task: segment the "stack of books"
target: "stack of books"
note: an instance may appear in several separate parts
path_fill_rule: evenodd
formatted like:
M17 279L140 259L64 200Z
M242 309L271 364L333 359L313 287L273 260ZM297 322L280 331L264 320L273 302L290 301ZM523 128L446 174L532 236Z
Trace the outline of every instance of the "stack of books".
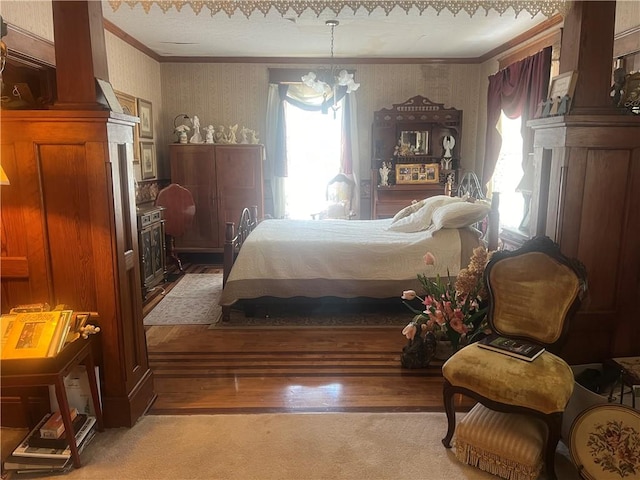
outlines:
M65 309L48 310L42 309L37 311L35 306L31 308L13 308L11 312L0 317L1 359L10 359L55 357L64 347L68 343L78 338L79 323L85 323L89 314L74 314L73 310Z
M73 465L70 448L60 413L46 414L35 428L28 434L5 460L3 466L5 471L21 473L59 473L71 469ZM73 425L76 443L80 454L95 434L96 417L78 413L76 409L72 409L70 413L73 419Z

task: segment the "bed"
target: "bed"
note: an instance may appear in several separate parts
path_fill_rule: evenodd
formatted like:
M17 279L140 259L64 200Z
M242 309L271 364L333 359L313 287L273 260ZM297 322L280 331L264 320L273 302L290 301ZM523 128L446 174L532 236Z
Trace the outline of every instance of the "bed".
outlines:
M456 217L453 223L448 219L438 222L439 211L473 207L464 205L438 205L439 199L425 200L404 208L394 219L364 220L302 220L270 219L257 222L255 209L244 209L237 231L233 223L227 223L225 248L223 290L220 301L223 311L223 321L229 320L232 307L238 303L266 298L289 299L300 297L315 299L327 297L383 299L401 296L402 290L419 289L417 274L428 272L432 276L450 274L454 277L460 269L466 267L474 248L482 244L494 249L497 243L497 200L480 208L480 202L475 202L475 216ZM429 217L430 230L411 231L411 219L419 213ZM438 261L427 269L422 258L429 251L434 253ZM485 219L486 235L476 228L480 215ZM425 204L434 208L425 213ZM469 203L457 198L455 203Z

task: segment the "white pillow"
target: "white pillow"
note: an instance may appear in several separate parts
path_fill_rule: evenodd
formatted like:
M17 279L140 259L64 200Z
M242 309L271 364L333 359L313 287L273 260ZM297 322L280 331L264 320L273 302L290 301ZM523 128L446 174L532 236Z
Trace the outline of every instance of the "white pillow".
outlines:
M418 201L414 200L411 204L405 207L395 214L391 222L394 223L401 219L406 217L410 215L420 209L424 204L425 200Z
M444 205L436 209L432 217L432 224L427 231L429 238L435 232L443 228L460 228L472 225L484 219L492 208L486 203L479 201L472 203L460 202Z
M449 204L462 202L462 199L458 197L452 197L445 195L438 195L424 199L417 203L422 204L418 210L392 223L386 230L391 231L409 233L423 231L427 229L431 225L433 213L440 207Z

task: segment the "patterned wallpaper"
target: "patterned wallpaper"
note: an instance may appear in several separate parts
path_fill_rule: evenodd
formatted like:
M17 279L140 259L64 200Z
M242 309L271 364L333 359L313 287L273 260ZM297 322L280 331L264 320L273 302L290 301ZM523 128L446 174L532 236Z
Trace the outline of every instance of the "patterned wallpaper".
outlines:
M12 0L2 0L0 3L0 12L5 22L19 27L47 40L53 42L54 39L53 30L52 5L50 0L36 1Z
M193 64L163 63L161 67L162 89L164 112L161 123L169 141L173 141L173 119L179 114L198 115L201 125L232 125L236 123L258 131L260 138L264 139L269 68L316 68L321 65L225 64ZM463 167L472 168L475 161L475 139L478 126L478 104L484 95L480 95L480 65L360 65L342 65L356 70L356 80L362 84L357 92L358 126L361 171L364 175L370 169L371 141L370 134L374 111L400 103L416 95L422 95L437 103L463 110L463 130L462 149Z

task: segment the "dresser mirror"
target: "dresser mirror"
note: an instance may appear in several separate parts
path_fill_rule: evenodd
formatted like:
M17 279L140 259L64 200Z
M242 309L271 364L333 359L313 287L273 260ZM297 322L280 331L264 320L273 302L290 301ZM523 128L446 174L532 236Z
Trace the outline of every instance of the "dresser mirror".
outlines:
M429 131L403 131L400 133L399 146L399 156L414 155L426 155L428 152L428 145Z

